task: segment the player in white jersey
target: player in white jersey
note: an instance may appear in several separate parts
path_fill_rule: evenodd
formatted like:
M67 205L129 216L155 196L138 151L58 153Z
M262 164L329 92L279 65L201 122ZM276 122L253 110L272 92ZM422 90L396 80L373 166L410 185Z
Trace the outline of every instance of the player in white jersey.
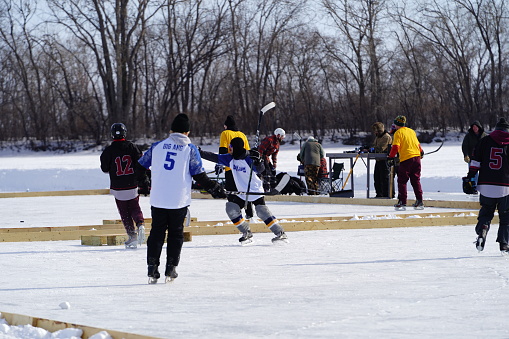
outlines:
M149 283L156 283L160 275L158 271L162 249L167 231L167 257L165 274L168 281L177 278L176 267L179 263L183 240L183 225L191 200L191 187L193 179L215 198L227 198L224 189L216 182L209 179L203 168L201 157L197 148L188 137L190 128L189 118L184 114L178 114L173 121L169 137L162 141L154 143L146 153L138 161L143 167L151 169L152 177L152 184L150 196L152 219L150 235L147 240L147 258Z
M250 192L247 196L248 201L252 201L255 207L256 214L276 236L271 242L287 241L287 237L283 229L265 204L265 200L263 195L258 195L255 193L264 193L263 182L257 174L263 172L264 168L257 150L252 150L248 152L244 147L244 141L237 137L231 140L230 146L232 149L232 154L217 154L201 150L200 151L201 156L207 160L218 163L231 168L233 176L237 189L241 192ZM246 204L246 194L238 194L233 200L227 202L226 209L228 215L230 219L243 235L239 240L243 244L251 242L253 236L248 223L244 218L241 210Z

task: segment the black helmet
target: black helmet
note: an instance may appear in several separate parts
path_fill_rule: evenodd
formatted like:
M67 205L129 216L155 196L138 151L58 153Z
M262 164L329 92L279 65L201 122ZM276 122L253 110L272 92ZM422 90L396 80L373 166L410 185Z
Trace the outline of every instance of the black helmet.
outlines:
M114 123L111 127L111 135L112 139L116 140L119 139L123 139L125 138L127 134L127 130L126 126L122 123Z

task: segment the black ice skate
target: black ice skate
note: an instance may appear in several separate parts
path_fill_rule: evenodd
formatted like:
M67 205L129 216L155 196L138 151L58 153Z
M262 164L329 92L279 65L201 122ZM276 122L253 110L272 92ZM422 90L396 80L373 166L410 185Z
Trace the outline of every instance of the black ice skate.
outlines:
M485 244L487 236L488 231L489 229L489 225L483 225L481 233L478 237L475 243L476 245L476 247L479 252L483 251Z
M398 203L394 205L395 210L400 211L402 211L406 210L406 204L401 201L398 201Z
M130 234L128 239L125 243L126 250L127 249L135 249L137 248L138 240L138 236L135 234Z
M241 238L239 238L239 242L243 245L249 244L249 243L253 242L253 235L251 231L244 232Z
M422 200L416 200L416 201L412 206L414 209L419 210L423 210L424 208L424 206Z
M165 279L165 283L170 283L178 277L178 273L176 271L176 266L172 265L167 265L166 268L165 274L166 278Z
M156 284L158 279L160 278L160 274L158 270L158 266L154 265L148 265L148 275L149 279L148 280L148 284Z
M288 238L284 231L280 231L272 240L272 243L276 244L279 243L289 243Z
M502 256L509 256L509 245L505 243L500 243L500 249Z

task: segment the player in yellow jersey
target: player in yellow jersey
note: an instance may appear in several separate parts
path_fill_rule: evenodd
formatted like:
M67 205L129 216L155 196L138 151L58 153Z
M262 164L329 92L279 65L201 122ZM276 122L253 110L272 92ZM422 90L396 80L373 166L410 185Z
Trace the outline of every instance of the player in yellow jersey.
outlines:
M399 152L400 163L397 175L398 177L398 203L393 206L397 209L405 209L407 201L407 183L409 179L413 188L416 200L412 207L419 209L423 209L423 191L420 183L421 167L421 159L423 155L423 151L414 130L406 127L406 117L401 115L394 120L396 128L390 153L388 156L389 159L394 158Z

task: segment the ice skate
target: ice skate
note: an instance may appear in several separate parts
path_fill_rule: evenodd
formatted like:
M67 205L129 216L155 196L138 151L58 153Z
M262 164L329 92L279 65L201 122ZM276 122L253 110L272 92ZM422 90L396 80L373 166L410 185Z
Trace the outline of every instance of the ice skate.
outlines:
M489 227L488 225L483 225L483 227L481 233L478 237L475 243L478 251L479 252L483 251L485 244Z
M160 274L158 270L158 266L154 265L148 265L148 275L149 279L148 280L148 284L156 284L158 279L160 278Z
M143 223L140 223L138 226L138 237L137 241L140 246L145 242L145 228Z
M272 243L276 244L281 243L289 243L288 238L284 231L280 231L276 236L277 237L272 238Z
M178 273L176 271L176 266L172 265L168 265L166 266L165 277L165 283L170 283L178 277Z
M398 203L394 205L395 210L398 211L405 211L406 209L406 204L401 201L398 201Z
M416 200L416 202L411 206L416 210L423 210L424 208L424 206L422 200Z
M248 232L244 232L241 238L239 238L239 243L240 241L241 245L245 245L253 242L253 235L251 231L246 231Z
M501 243L500 245L500 249L502 256L509 256L509 245L505 243Z
M135 249L137 248L138 238L136 234L130 234L128 239L125 243L126 250L127 249Z

